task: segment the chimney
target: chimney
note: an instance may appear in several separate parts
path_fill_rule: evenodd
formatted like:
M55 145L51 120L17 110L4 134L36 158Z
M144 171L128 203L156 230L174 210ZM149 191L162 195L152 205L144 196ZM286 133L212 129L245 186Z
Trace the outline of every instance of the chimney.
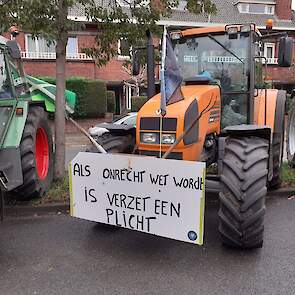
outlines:
M276 14L279 20L291 20L292 18L292 10L291 6L292 0L276 0Z

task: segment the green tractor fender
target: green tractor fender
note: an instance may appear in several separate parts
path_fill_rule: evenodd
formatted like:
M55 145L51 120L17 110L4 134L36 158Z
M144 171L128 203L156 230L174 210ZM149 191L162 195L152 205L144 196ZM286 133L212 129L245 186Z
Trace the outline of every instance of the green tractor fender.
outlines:
M55 111L56 86L48 83L36 78L26 75L26 79L30 87L30 89L32 101L37 103L39 102L44 103L47 112L54 113ZM65 93L66 108L66 112L73 115L74 111L76 102L76 95L73 91L66 90Z
M0 106L6 106L11 109L11 113L7 121L8 122L2 122L7 125L7 130L3 129L3 134L1 137L2 141L0 145L2 149L9 148L16 148L19 146L22 136L28 112L29 105L29 101L11 101L11 105L9 101L0 102ZM19 113L15 112L19 109Z

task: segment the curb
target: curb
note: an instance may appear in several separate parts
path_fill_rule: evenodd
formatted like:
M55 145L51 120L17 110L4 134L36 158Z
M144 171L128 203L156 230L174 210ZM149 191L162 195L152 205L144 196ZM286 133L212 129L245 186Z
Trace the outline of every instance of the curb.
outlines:
M66 214L70 211L70 207L69 203L53 203L55 204L51 204L36 206L30 206L26 205L22 206L18 205L14 206L5 206L4 211L4 218L7 217L20 217L37 215L38 216L42 215L55 214L59 214L63 213Z
M295 187L287 187L285 188L281 188L276 190L270 191L267 193L267 197L273 197L277 196L282 197L289 197L293 195L295 195Z
M5 206L4 214L4 218L7 217L14 217L35 216L33 215L39 216L51 214L68 214L70 209L70 203L52 203L54 204L49 204L37 206L30 206L26 205L22 206L18 205L14 206ZM286 188L282 188L277 190L271 191L267 193L267 198L280 197L289 197L295 195L295 187L290 187Z

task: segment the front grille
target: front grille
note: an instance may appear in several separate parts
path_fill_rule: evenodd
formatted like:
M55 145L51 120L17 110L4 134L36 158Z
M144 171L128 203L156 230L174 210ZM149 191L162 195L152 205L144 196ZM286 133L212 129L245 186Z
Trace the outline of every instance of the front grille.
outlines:
M139 151L139 153L140 155L151 156L159 158L159 151ZM182 160L183 158L183 154L178 152L172 152L167 158L167 159L171 159ZM163 156L165 153L166 152L162 152L161 155Z
M156 117L144 117L146 118L141 118L140 123L140 129L143 130L155 130L159 131L160 129L160 118ZM163 126L162 130L165 131L176 131L177 127L177 119L175 118L163 118Z

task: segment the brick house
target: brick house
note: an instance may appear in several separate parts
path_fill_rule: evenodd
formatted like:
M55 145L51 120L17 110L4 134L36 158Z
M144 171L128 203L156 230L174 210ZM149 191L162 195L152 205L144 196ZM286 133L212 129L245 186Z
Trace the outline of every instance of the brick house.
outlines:
M76 31L70 32L67 49L66 77L77 76L92 79L106 80L108 89L116 92L117 108L116 112L119 113L126 108L125 95L129 95L130 89L124 89L123 81L129 79L129 76L122 68L123 63L128 57L121 55L111 61L105 66L101 68L97 67L95 60L85 54L82 49L89 47L95 42L95 26L88 23L83 31ZM24 67L26 73L35 76L55 76L55 71L56 67L55 60L55 44L49 44L44 38L33 39L30 34L22 32L17 37L17 41L21 48ZM128 93L124 93L124 91L128 91Z
M265 33L266 23L267 19L272 19L274 24L273 32L286 32L295 39L295 12L291 9L292 0L226 0L213 0L217 8L217 15L212 15L204 14L196 15L183 10L186 1L179 1L179 9L174 11L170 19L160 20L159 25L165 25L183 28L188 27L199 27L225 25L231 23L255 23L262 33ZM295 86L295 70L294 66L290 68L281 68L277 66L278 48L277 40L271 39L265 43L264 54L268 61L267 78L277 88L283 88L291 91ZM295 48L294 50L294 58L295 56Z
M290 36L295 36L295 14L291 8L291 0L213 0L217 7L217 15L202 14L196 15L184 10L186 1L179 0L179 7L174 9L170 18L159 21L159 25L165 25L176 28L197 27L213 26L231 23L255 23L262 32L265 30L265 24L267 19L273 19L274 23L274 31L287 31ZM83 10L79 7L74 7L69 14L69 18L78 22L86 22L85 28L81 31L74 31L70 33L67 49L67 57L66 76L81 76L92 79L101 79L107 81L108 89L116 91L117 107L117 114L129 109L131 105L130 101L132 93L132 88L124 86L124 82L130 78L128 74L122 69L123 62L126 60L129 49L123 41L118 41L119 56L110 61L106 66L99 68L96 65L94 60L82 53L82 49L93 44L96 33L96 26L86 21ZM55 51L54 44L49 44L42 38L36 39L32 39L31 34L21 33L17 38L22 50L22 55L26 72L29 74L37 76L55 76ZM277 65L277 40L270 40L265 44L264 53L268 61L268 70L267 77L276 87L291 90L295 84L295 68L279 68ZM108 5L110 0L105 1L97 0L102 1L103 5Z

